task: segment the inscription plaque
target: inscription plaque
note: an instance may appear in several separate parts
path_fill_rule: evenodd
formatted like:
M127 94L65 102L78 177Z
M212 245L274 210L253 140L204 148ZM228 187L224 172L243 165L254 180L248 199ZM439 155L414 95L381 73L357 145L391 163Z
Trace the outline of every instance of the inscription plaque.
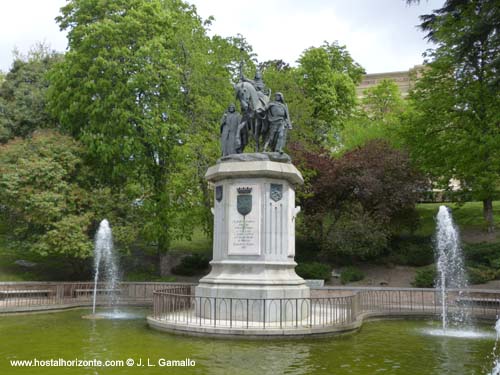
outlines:
M229 197L230 203L229 209L228 246L228 255L260 255L260 189L258 185L244 185L248 190L241 195L241 185L234 185L230 187Z

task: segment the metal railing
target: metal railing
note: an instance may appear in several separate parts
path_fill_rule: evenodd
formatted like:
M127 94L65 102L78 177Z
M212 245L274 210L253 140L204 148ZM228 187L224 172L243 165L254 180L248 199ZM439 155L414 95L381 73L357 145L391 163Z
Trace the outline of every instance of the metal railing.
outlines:
M359 310L358 296L354 294L349 296L308 298L268 298L264 299L246 298L227 298L194 296L194 286L175 286L154 292L153 307L153 319L178 324L224 328L283 329L287 328L324 327L335 325L346 325L355 322Z
M158 321L176 325L222 328L265 329L315 328L330 327L344 327L352 325L363 317L378 315L441 315L441 294L434 289L400 288L366 288L346 289L324 288L312 290L312 298L276 298L254 299L207 297L195 296L193 285L177 285L154 292L152 318ZM478 290L465 291L449 290L446 295L449 309L465 309L472 317L494 319L500 314L500 291Z
M153 306L152 319L179 324L217 327L240 328L277 329L323 327L342 327L355 323L361 316L374 315L439 315L441 311L441 294L434 289L400 288L371 288L325 287L311 290L311 298L283 298L265 299L219 298L194 296L194 284L143 282L122 282L116 290L107 290L104 284L98 284L97 305L106 305L110 294L116 294L119 305L136 305ZM53 308L92 305L94 282L0 282L0 312L33 311ZM448 309L465 309L470 316L477 318L495 319L500 313L500 290L476 290L472 289L467 291L449 290L446 294Z
M93 300L94 282L0 282L0 312L21 311L35 310L48 308L72 306L91 306ZM164 288L173 283L137 282L123 282L114 290L108 290L103 283L98 283L96 300L98 305L104 305L108 303L110 294L114 294L118 298L113 298L119 305L151 305L153 301L153 294L155 290Z

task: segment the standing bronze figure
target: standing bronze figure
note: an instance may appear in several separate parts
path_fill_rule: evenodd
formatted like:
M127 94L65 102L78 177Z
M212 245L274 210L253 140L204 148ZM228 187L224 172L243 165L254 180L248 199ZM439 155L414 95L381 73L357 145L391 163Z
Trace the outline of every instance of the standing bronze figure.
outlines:
M242 149L240 137L240 131L239 126L241 122L241 115L237 112L234 104L230 104L227 111L224 114L221 120L220 126L221 136L222 156L224 156L232 154L241 153Z
M270 102L267 107L267 116L269 123L269 129L264 147L264 151L267 151L270 147L270 151L282 153L286 142L286 136L287 130L292 128L288 108L284 101L283 93L277 92L275 95L275 101Z

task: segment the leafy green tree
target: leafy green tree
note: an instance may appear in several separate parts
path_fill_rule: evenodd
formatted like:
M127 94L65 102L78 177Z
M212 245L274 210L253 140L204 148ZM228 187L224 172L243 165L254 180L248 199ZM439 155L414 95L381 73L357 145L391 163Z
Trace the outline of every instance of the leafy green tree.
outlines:
M375 120L380 120L384 122L389 122L396 116L404 112L405 104L398 86L392 79L383 79L380 83L364 91L364 96L362 100L362 105L369 116L371 118Z
M305 91L301 84L300 73L298 69L291 66L281 60L262 62L259 66L263 73L264 80L267 86L276 92L282 92L288 106L293 124L293 129L288 131L287 138L289 142L299 142L303 144L307 144L309 148L318 148L318 140L320 133L312 126L313 120L313 101L305 95Z
M112 225L115 243L119 249L125 252L137 239L139 233L135 224L140 213L137 207L126 194L115 194L108 188L99 185L92 166L87 163L87 152L83 145L72 138L50 129L36 130L32 136L24 139L16 138L0 146L0 215L9 230L3 233L10 246L22 256L42 258L45 265L52 260L62 261L71 267L64 277L88 277L88 271L85 260L93 255L93 239L99 223L104 218L108 218Z
M92 195L82 186L83 174L83 147L72 139L50 130L36 131L31 138L25 139L17 138L0 147L0 204L3 218L8 222L11 229L8 234L11 241L18 242L23 246L43 256L58 254L78 258L90 257L92 245L89 235L93 217L89 211L92 205Z
M355 89L360 82L364 72L363 68L352 59L345 46L340 46L336 43L325 42L322 46L310 48L304 51L298 61L299 65L298 70L299 83L310 103L312 112L311 123L307 125L315 132L317 140L330 147L337 143L338 132L342 127L346 120L350 118L355 108L357 101Z
M360 109L346 123L340 134L341 145L337 151L342 153L363 145L371 140L378 139L383 139L390 142L393 147L401 147L402 143L400 132L401 121L406 109L406 104L396 83L392 80L387 80L383 79L379 84L364 91L364 96L362 99Z
M169 220L172 215L171 174L175 172L176 162L181 155L178 149L185 141L184 131L186 123L179 110L182 93L180 70L173 57L175 35L178 30L174 14L168 6L174 7L178 2L149 1L121 1L73 0L61 9L62 14L56 19L62 30L67 30L69 50L66 54L65 60L54 69L51 78L52 85L49 92L50 106L54 114L58 115L62 125L88 147L101 178L116 191L121 191L127 186L134 186L132 192L138 199L148 221L143 223L144 237L157 246L158 252L167 251L172 234Z
M477 0L467 1L447 0L442 8L436 10L431 14L422 16L421 28L428 33L427 37L436 43L437 47L427 55L431 61L423 71L423 77L418 80L410 97L413 110L409 113L404 135L416 162L438 182L446 188L451 178L460 180L463 189L471 191L475 198L483 201L483 212L489 231L494 231L493 212L493 202L500 179L500 103L498 71L500 64L500 42L498 26L500 15L498 0Z
M254 66L252 48L241 35L225 38L218 36L208 37L206 27L210 25L210 20L204 22L192 12L179 12L176 20L181 26L175 36L174 46L176 50L173 57L181 72L182 95L179 108L186 121L186 142L184 148L181 168L184 173L178 177L185 182L182 189L192 192L192 204L188 217L192 219L199 219L197 223L191 222L191 226L202 224L206 232L211 235L212 222L213 216L210 210L212 206L212 192L204 178L207 168L221 156L220 137L220 119L230 103L235 101L235 94L232 83L239 79L241 63L245 69L250 69Z
M31 134L36 129L49 127L56 128L56 122L46 109L46 92L49 85L47 73L54 64L62 59L61 55L51 50L46 44L40 43L32 48L26 56L16 53L11 69L0 81L0 144L5 142L14 137L25 137Z
M156 249L158 255L167 251L172 239L191 235L192 228L199 224L201 214L208 222L211 194L202 178L208 165L218 156L218 123L221 115L234 96L230 82L239 64L240 58L249 59L248 46L242 38L207 37L206 25L199 17L194 7L178 0L125 1L72 0L63 9L57 20L62 30L67 30L69 48L64 61L56 66L51 75L50 107L65 128L88 148L101 183L111 188L115 194L125 194L136 199L140 217L137 224L141 229L141 236Z

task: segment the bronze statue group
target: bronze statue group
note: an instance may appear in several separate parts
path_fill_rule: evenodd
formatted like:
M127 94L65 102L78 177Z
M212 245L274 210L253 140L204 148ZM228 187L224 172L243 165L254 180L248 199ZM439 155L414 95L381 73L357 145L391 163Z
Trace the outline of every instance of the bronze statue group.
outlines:
M222 156L243 152L251 136L255 142L255 152L278 152L282 155L285 144L287 130L292 128L288 108L284 101L282 93L278 92L274 94L274 101L270 100L271 92L264 84L261 73L257 70L254 80L247 79L241 74L239 83L235 84L236 97L239 101L242 114L237 111L234 104L230 104L221 121L221 136Z

